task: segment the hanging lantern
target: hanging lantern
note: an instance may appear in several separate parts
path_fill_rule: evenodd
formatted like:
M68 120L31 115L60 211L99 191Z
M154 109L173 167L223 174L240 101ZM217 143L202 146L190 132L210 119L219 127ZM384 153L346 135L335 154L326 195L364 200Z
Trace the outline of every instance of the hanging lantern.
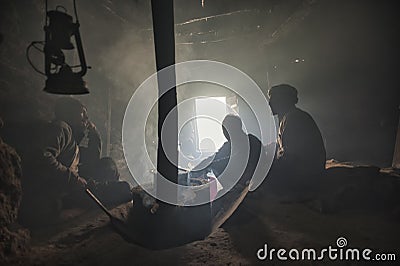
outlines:
M73 17L68 14L64 7L62 12L59 5L56 10L46 11L45 40L44 42L32 42L28 49L27 53L29 56L29 50L32 46L36 48L35 44L40 43L44 45L43 51L45 56L45 72L38 71L36 67L31 62L28 55L28 60L35 70L47 76L44 91L49 93L70 95L75 94L87 94L89 91L83 78L87 71L88 67L86 63L79 30L79 24L76 11L75 0L74 4L76 23L73 22ZM79 65L72 66L66 62L66 58L64 54L63 50L75 50L76 48L79 58ZM73 38L75 41L75 47L72 41ZM78 71L73 71L78 68Z

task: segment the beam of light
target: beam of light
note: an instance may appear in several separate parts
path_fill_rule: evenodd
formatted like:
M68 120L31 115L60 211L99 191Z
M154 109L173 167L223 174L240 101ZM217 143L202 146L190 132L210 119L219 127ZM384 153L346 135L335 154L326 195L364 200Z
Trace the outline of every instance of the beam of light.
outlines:
M245 9L243 10L239 10L226 13L220 14L204 17L191 19L187 21L180 23L176 23L175 26L182 26L197 22L206 21L206 22L210 19L218 18L226 16L229 16L242 13L256 12L260 12L260 10L258 9ZM152 31L152 28L143 28L145 29L141 29L140 31Z
M231 12L220 14L210 16L199 18L192 19L184 22L175 24L175 25L180 26L189 24L202 21L207 21L208 19L212 19L221 17L228 16L241 13L246 13L250 12L257 11L257 9L249 10L251 9L245 9L243 10L233 11Z
M116 11L109 7L103 4L102 6L110 13L122 21L123 23L127 23L127 20L121 16L116 13Z

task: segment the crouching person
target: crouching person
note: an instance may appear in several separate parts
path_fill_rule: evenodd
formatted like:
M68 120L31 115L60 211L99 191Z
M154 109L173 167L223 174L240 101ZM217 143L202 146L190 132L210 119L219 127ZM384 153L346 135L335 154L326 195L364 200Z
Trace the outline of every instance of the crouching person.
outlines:
M30 131L32 139L31 146L23 155L23 177L22 181L23 195L20 210L19 218L22 225L29 227L35 227L55 222L59 216L63 196L77 190L82 190L87 185L87 181L78 174L79 153L79 149L73 137L72 128L65 122L57 119L51 122L39 125Z
M119 176L114 162L114 168L106 166L100 158L101 148L101 138L93 124L89 121L86 108L80 101L69 97L57 99L55 107L55 117L53 121L34 126L30 131L29 138L32 142L23 155L23 196L21 205L20 216L21 223L29 227L52 223L58 221L62 208L87 208L92 203L84 192L84 188L90 187L96 195L104 190L103 194L112 193L126 196L123 200L119 197L119 202L114 201L111 203L118 203L131 200L129 185L125 182L117 182ZM102 190L97 189L95 175L96 169L102 170L103 174L113 172L105 178L115 181L117 185ZM81 173L80 167L84 168ZM101 169L104 165L106 169Z
M83 176L87 183L88 188L107 205L113 205L118 204L132 200L132 197L129 184L127 182L119 180L120 175L116 164L112 158L108 157L101 158L102 146L102 142L100 134L95 125L89 118L87 108L79 100L69 97L62 97L56 102L55 109L55 116L57 120L65 121L72 128L72 135L75 142L79 149L79 162L78 166L79 172L79 176ZM94 207L94 205L85 193L81 193L83 190L76 190L74 193L70 193L63 198L63 208L88 207Z

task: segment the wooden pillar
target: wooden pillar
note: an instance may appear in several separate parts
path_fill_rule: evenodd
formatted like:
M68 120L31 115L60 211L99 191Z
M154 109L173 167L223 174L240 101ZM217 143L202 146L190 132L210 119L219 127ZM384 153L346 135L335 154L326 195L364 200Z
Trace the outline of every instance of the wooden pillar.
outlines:
M174 66L171 71L157 76L158 80L159 101L158 104L158 139L157 166L158 173L156 181L156 189L159 182L160 174L172 182L177 183L178 172L177 167L178 153L177 149L178 143L178 117L177 110L172 111L177 104L177 97L175 85L176 81ZM157 71L175 64L175 41L173 0L151 0L152 10L153 26ZM161 130L165 119L168 113L170 117L166 126L168 141L161 144ZM171 84L171 81L174 85L172 89L167 88L166 83ZM168 157L165 155L167 150Z

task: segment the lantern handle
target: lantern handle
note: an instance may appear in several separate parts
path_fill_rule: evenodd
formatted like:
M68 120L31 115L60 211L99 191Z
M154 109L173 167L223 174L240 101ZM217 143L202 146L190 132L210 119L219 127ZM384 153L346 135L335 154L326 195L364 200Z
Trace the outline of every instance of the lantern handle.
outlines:
M73 4L75 17L76 19L76 23L80 23L79 22L77 11L76 4L76 0L73 0Z
M76 22L79 22L78 13L77 14L76 0L73 0L73 4L74 12L76 20ZM45 25L47 25L47 20L48 4L48 0L45 0ZM67 13L67 9L63 6L62 5L58 5L57 7L56 5L56 10L59 10L57 9L62 8L64 11L64 13Z
M38 69L33 63L30 58L30 49L33 47L39 51L42 52L44 51L42 50L36 46L36 44L40 44L44 45L44 42L40 41L33 41L35 42L31 42L29 46L27 47L26 52L26 57L28 62L32 67L35 71L45 76L46 76L46 74Z

